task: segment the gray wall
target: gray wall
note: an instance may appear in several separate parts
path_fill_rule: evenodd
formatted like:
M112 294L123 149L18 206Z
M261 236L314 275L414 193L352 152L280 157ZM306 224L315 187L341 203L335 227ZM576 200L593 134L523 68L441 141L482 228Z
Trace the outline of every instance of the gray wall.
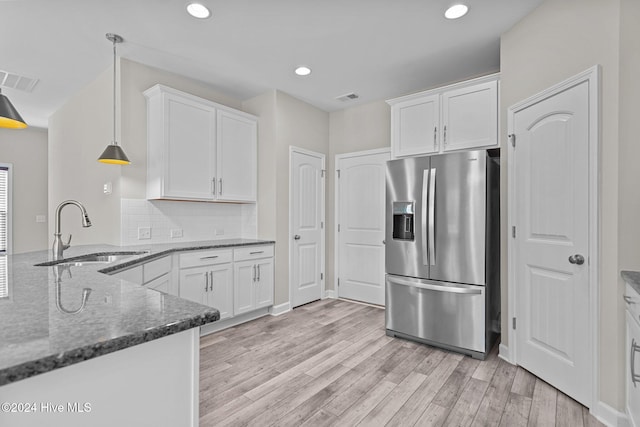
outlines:
M621 160L622 150L628 149L635 153L638 149L620 140L619 130L621 94L627 90L620 86L620 1L584 0L548 0L503 35L501 41L501 146L506 147L507 107L597 64L601 64L601 123L600 180L601 190L600 219L600 322L599 326L600 396L602 401L617 409L623 409L624 337L623 310L621 302L622 285L619 276L620 237L629 231L637 235L637 225L628 218L625 231L619 228L619 215L625 199L635 190L619 186L619 166L631 166L631 158ZM503 331L507 331L507 276L506 271L507 201L506 156L502 156L502 210L503 236L502 309ZM636 257L634 263L638 268L638 240L626 241L625 249L629 248ZM635 28L627 27L629 41L640 37L635 20ZM508 337L503 333L502 341L508 345ZM637 204L633 213L638 218ZM633 172L637 184L637 172Z
M12 196L13 200L12 229L13 253L18 253L46 249L48 245L48 230L47 223L35 223L36 214L48 216L47 171L47 133L45 129L30 127L22 130L0 129L0 163L13 163L13 177Z

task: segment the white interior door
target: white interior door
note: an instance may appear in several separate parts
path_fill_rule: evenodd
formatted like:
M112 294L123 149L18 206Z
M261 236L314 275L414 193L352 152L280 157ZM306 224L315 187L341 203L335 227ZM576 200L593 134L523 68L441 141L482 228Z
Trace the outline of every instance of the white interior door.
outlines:
M379 305L385 305L385 254L383 241L385 237L385 192L386 162L391 159L389 152L365 153L360 154L356 153L345 156L338 156L336 163L339 175L338 182L338 254L336 263L338 274L338 297L346 298Z
M324 220L324 168L325 158L323 154L315 153L300 149L292 148L290 153L291 177L290 215L291 229L291 276L290 281L292 308L304 304L321 299L324 286L323 228Z
M589 158L589 81L584 82L549 96L513 113L511 130L515 137L515 146L513 150L515 187L515 214L513 223L516 227L515 248L515 267L517 363L586 406L590 406L592 381L592 354L590 338L589 226L589 199L590 191Z

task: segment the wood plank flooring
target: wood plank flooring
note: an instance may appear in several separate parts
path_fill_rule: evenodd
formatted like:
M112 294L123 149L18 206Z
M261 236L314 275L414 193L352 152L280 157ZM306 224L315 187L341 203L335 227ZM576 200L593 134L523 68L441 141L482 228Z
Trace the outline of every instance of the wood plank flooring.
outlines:
M200 363L200 426L506 426L602 426L583 406L521 368L513 366L498 358L496 348L485 362L404 340L387 337L384 330L384 311L379 308L338 300L328 299L303 306L278 317L269 316L201 338Z

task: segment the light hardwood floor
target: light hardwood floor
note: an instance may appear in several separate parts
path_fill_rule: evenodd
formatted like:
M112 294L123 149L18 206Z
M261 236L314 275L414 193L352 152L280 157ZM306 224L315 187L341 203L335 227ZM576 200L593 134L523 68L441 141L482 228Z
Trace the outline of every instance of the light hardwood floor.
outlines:
M205 426L429 426L433 425L478 426L591 426L602 425L581 405L533 375L498 358L495 349L485 362L404 340L387 337L384 330L384 311L379 308L338 300L328 299L304 306L277 317L269 316L201 338L200 425Z

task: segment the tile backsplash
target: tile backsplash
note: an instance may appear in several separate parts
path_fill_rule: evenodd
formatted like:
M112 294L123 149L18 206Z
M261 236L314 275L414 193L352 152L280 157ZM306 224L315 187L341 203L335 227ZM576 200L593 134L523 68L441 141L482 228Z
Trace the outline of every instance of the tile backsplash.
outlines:
M153 243L167 243L236 238L256 238L257 232L256 204L241 204L171 201L150 201L143 199L121 199L121 245L131 245ZM138 240L138 232L140 228L151 228L150 239ZM180 233L176 230L181 230L183 237L171 237L172 229L176 235Z

